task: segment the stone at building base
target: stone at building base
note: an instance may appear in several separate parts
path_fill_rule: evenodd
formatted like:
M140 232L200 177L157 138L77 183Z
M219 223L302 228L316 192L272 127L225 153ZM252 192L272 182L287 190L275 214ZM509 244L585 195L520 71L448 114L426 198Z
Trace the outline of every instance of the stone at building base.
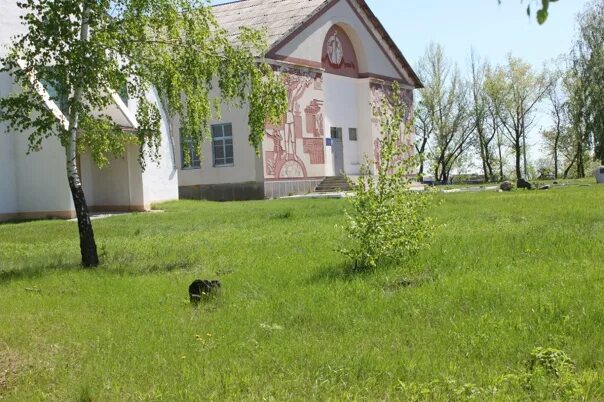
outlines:
M274 199L297 195L302 195L312 193L323 180L321 177L320 179L297 180L283 181L285 180L275 181L268 181L264 183L264 194L267 199Z
M259 200L264 199L264 183L258 182L250 182L246 183L223 184L209 185L183 186L179 187L179 199L218 201L220 202L227 201L236 201Z

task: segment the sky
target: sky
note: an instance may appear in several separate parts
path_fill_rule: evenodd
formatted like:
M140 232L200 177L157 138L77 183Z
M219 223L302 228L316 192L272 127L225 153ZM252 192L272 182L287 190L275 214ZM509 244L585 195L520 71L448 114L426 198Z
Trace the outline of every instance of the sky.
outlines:
M367 0L370 6L399 47L411 65L415 67L430 42L440 43L444 47L446 55L452 62L456 62L464 74L469 74L470 54L472 49L482 58L494 64L504 64L509 53L523 59L539 69L552 64L552 60L563 54L568 54L576 35L576 24L577 16L588 4L589 0L561 0L550 5L549 17L545 25L538 25L534 15L536 8L541 2L532 0L533 14L530 18L525 11L529 1L511 0L503 0L500 6L496 0ZM536 121L528 136L528 158L534 162L543 157L540 130L552 124L546 105L542 104L537 111Z
M582 11L589 2L588 0L561 0L550 5L550 15L544 26L537 23L534 14L541 0L503 0L501 5L497 0L366 0L369 5L411 65L415 67L431 42L440 43L444 47L446 56L453 62L458 64L463 73L469 74L470 54L472 49L482 58L494 64L505 63L506 57L510 53L525 60L539 69L546 65L551 65L553 59L562 54L568 53L575 38L577 14ZM535 160L541 157L539 138L540 128L550 124L545 107L541 107L536 123L529 137L530 153L531 159ZM529 18L525 10L530 2L533 6L533 16ZM217 5L226 1L214 1Z
M471 48L479 55L495 63L504 63L508 52L538 67L561 54L568 53L574 39L576 15L587 5L588 0L562 0L550 6L550 16L546 24L541 26L536 22L535 17L529 18L526 13L526 0L523 5L520 0L504 0L500 6L496 0L368 0L369 5L390 34L412 66L416 65L430 41L442 44L448 57L459 64L461 69L467 71Z

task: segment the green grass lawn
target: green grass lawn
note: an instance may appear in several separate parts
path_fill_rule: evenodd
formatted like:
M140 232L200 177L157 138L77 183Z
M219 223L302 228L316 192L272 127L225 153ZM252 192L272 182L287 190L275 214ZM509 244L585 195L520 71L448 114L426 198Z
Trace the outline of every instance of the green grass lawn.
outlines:
M453 194L440 196L444 202L432 210L439 225L432 247L403 266L388 268L374 274L350 275L343 257L334 251L342 237L336 225L342 223L346 200L292 200L238 203L178 202L159 205L165 213L125 215L93 222L104 265L95 272L79 269L77 228L74 222L50 221L0 225L0 400L197 400L410 399L441 400L464 399L533 400L552 398L569 399L577 385L588 400L604 400L604 187L591 186L530 192ZM576 373L568 378L527 379L530 354L537 346L563 349L576 363ZM194 278L220 279L224 285L220 296L197 309L189 306L187 287Z

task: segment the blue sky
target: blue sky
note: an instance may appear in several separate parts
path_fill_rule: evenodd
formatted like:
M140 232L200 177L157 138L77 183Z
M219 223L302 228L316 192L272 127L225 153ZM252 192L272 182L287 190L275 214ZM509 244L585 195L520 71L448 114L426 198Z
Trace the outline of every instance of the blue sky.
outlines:
M443 45L447 54L452 60L457 61L462 69L467 68L471 48L475 49L478 54L496 63L504 62L506 55L510 52L539 67L561 53L567 53L574 39L576 15L588 4L587 0L563 0L551 6L550 17L545 25L539 26L533 16L530 20L526 13L526 5L517 0L503 0L503 4L499 5L496 0L368 0L369 5L413 66L423 54L426 46L432 41Z

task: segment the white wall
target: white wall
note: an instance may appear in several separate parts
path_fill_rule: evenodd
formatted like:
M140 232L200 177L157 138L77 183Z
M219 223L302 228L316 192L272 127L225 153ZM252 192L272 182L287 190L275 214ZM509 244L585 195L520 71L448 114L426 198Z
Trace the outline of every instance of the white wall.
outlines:
M0 3L0 58L6 54L7 47L10 43L13 36L25 31L25 28L21 24L19 17L22 14L20 9L18 8L15 0L2 0Z
M71 198L66 176L65 155L62 147L56 138L50 138L43 142L41 152L36 152L26 156L28 148L27 133L9 133L10 138L5 136L5 123L0 123L1 136L0 143L0 182L2 186L0 193L0 210L14 213L47 212L65 212L73 210ZM17 6L15 1L0 1L0 56L4 56L13 37L18 34L24 32L24 27L20 23L21 10ZM13 89L12 79L4 74L0 79L1 95L5 95Z
M202 160L200 169L182 169L182 156L180 146L180 138L177 134L175 143L176 149L176 159L179 170L179 186L185 186L244 183L258 181L263 181L263 175L261 159L256 154L248 140L250 131L248 124L248 107L240 108L222 105L220 119L213 119L209 124L217 124L232 123L233 133L234 167L213 167L213 158L212 143L210 137L202 146ZM178 121L174 132L178 133Z
M17 212L17 197L14 154L14 133L7 133L7 124L0 120L0 214L7 214ZM12 81L7 73L0 73L0 97L5 96L10 92L12 85Z
M81 155L80 160L81 174L88 205L91 207L100 206L111 206L130 207L130 191L128 175L128 162L127 157L111 159L110 164L101 169L97 168L90 155Z
M160 159L157 163L149 161L146 164L146 168L142 175L143 197L145 209L148 209L151 204L166 201L174 200L178 199L178 172L176 156L175 142L172 136L174 126L166 114L162 110L161 133L161 143L159 153ZM158 98L156 92L152 90L148 96L149 100L158 104Z
M113 207L117 209L148 210L155 203L178 199L178 174L174 160L169 119L162 110L161 133L161 141L159 153L160 158L158 162L153 162L147 158L145 172L141 168L138 160L139 150L135 144L128 146L125 156L111 159L109 165L101 169L96 166L90 155L83 155L80 159L81 173L88 202L91 207L106 209ZM130 124L124 117L118 106L114 105L109 108L111 117L119 123L126 125ZM136 113L137 104L134 100L125 105L132 114ZM148 99L157 104L157 97L154 91L150 91ZM133 121L135 117L129 116Z
M346 0L340 0L339 2L316 20L291 41L276 53L281 56L290 57L321 63L323 44L328 31L333 25L338 24L342 26L349 36L354 46L358 57L360 73L369 73L398 79L404 77L380 48L367 28L370 24L364 24L357 16Z
M365 158L371 162L374 158L374 145L375 135L372 122L373 114L371 103L370 79L365 79L358 82L358 101L359 120L358 143L358 150L361 163L365 163Z
M55 136L43 141L41 150L27 155L28 146L27 135L19 134L15 141L15 159L18 212L28 213L33 212L64 212L73 210L73 204L66 174L66 160L64 149Z
M14 154L15 140L14 133L7 133L7 126L5 122L0 121L0 214L12 214L18 212L15 163L14 160ZM19 19L20 11L14 1L0 1L0 58L6 54L7 46L10 42L10 38L22 29L19 25ZM4 73L0 73L0 97L5 96L12 90L12 80L8 74Z
M26 156L27 148L27 137L23 134L10 136L4 135L6 125L0 121L0 210L0 214L39 212L65 212L74 210L66 176L64 151L56 137L43 141L42 151ZM162 126L161 159L159 164L147 163L147 171L143 174L137 162L138 149L134 146L129 148L126 156L122 159L115 159L104 169L98 170L89 155L83 155L80 159L81 175L89 206L112 206L142 208L148 208L151 203L174 199L178 199L178 174L173 157L172 145L167 118L163 116ZM14 1L4 1L0 2L0 56L4 56L13 36L25 31L18 18L21 12ZM7 94L13 90L12 80L4 73L0 78L0 96ZM119 124L125 125L129 122L120 112L116 106L111 106L105 113L114 117ZM156 102L156 94L150 94L149 98ZM132 111L136 112L136 104Z

